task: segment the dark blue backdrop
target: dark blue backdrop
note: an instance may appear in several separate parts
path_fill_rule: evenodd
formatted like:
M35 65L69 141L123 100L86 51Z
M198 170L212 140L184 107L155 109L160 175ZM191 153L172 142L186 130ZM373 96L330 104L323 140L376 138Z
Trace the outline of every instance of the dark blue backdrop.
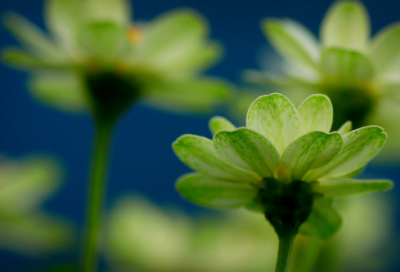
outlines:
M43 106L31 98L26 88L27 74L0 65L1 92L0 105L0 151L13 157L18 157L37 152L54 154L64 162L67 173L63 188L46 205L47 209L68 218L81 228L83 223L87 184L87 172L91 152L92 126L88 116L68 114ZM210 136L207 125L210 116L187 116L168 113L139 105L133 108L121 121L116 132L113 148L107 203L108 208L117 197L130 191L137 191L149 197L160 205L178 205L190 212L204 212L183 201L174 190L174 182L178 176L189 171L172 153L171 144L179 135L190 133ZM225 47L225 58L208 73L226 78L235 83L240 83L240 72L246 68L258 68L256 54L267 45L260 28L261 19L267 17L289 17L301 22L317 34L324 13L332 2L331 0L300 1L296 0L277 1L255 0L238 1L220 0L143 0L133 2L135 20L148 20L168 10L179 7L191 7L201 12L210 21L212 38L221 41ZM400 19L399 4L394 0L364 1L368 9L373 23L372 27L374 34L383 27ZM0 0L0 13L10 10L18 12L43 28L43 0ZM34 271L56 261L45 259L40 262L24 258L22 263L20 256L0 251L0 270L5 271ZM0 30L0 48L17 43L6 31ZM395 178L396 170L392 169L385 172L381 172L380 176ZM75 255L67 257L72 260L77 259Z

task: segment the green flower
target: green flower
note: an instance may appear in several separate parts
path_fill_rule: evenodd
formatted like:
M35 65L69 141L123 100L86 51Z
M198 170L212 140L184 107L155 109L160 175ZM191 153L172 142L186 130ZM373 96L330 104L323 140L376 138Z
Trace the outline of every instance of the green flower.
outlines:
M69 224L61 220L44 213L40 207L45 200L59 187L60 175L59 165L47 158L31 157L20 160L11 160L7 158L1 158L0 169L0 247L31 255L42 254L47 254L65 249L74 244L74 232Z
M200 72L213 64L222 53L219 44L207 41L208 29L205 19L192 10L176 10L165 14L143 25L132 24L129 4L124 0L47 0L45 14L46 23L50 34L47 36L25 19L15 14L8 14L5 18L5 25L24 46L23 50L12 48L3 51L3 58L5 62L32 72L33 78L30 85L34 95L43 102L59 108L78 111L90 109L97 114L101 111L107 111L107 115L118 115L138 99L156 106L176 110L206 112L227 98L230 89L229 85L218 79L199 76Z
M400 115L398 108L400 93L400 52L398 44L400 44L400 27L398 23L388 26L371 39L369 17L363 5L357 1L337 1L328 11L321 26L320 35L320 41L308 30L300 24L292 20L284 19L267 19L262 23L262 27L273 48L284 58L285 62L282 75L254 71L246 73L248 80L266 85L278 87L292 97L300 97L304 98L314 93L322 93L327 95L331 98L335 113L333 129L338 129L343 122L351 120L356 128L366 125L375 124L383 126L390 135L399 135L400 131L393 125ZM400 147L395 141L396 137L391 137L390 146Z
M360 171L381 149L386 139L386 134L381 127L371 126L351 131L351 123L347 122L336 132L330 133L333 116L333 110L329 98L324 95L314 95L309 97L296 109L286 97L279 94L258 97L250 107L247 114L247 127L237 128L223 118L218 117L211 120L210 126L214 136L212 140L193 135L185 135L177 139L173 146L176 154L185 164L197 172L183 176L178 180L176 188L184 198L204 207L219 209L231 209L245 206L251 209L260 210L264 213L279 235L288 231L325 238L335 233L341 224L341 218L332 206L332 198L342 197L390 189L393 184L387 180L358 180L350 178Z

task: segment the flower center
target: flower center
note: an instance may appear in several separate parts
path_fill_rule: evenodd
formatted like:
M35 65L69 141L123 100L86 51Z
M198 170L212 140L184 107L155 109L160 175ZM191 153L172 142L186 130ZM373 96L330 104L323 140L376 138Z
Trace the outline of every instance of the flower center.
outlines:
M114 121L136 101L140 97L141 91L141 84L130 75L128 75L112 70L101 70L99 71L92 71L85 74L84 78L88 91L93 113L97 119L100 119L104 121Z
M141 28L134 26L133 26L128 29L128 37L129 41L133 44L138 44L141 40L142 42L143 36L143 32Z
M288 183L283 183L273 178L265 178L263 181L264 185L259 191L255 201L259 205L261 206L267 219L275 229L278 234L293 234L297 233L299 228L307 219L311 212L315 193L313 193L311 184L301 181L295 181Z

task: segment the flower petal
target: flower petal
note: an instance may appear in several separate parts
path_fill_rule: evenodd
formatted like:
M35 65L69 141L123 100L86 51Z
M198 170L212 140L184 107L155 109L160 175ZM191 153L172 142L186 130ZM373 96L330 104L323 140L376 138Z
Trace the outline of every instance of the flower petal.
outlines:
M317 40L311 32L298 23L290 20L283 20L269 19L264 21L262 25L263 29L269 40L277 51L289 62L296 61L316 71L316 61L319 56L319 48Z
M13 65L17 67L28 69L30 68L46 70L67 70L72 68L71 63L61 61L53 60L55 59L42 58L28 52L13 48L4 49L1 53L2 53L2 60L9 65Z
M217 116L219 117L213 117L209 122L209 126L210 130L212 133L214 135L220 131L231 131L236 129L236 127L229 121L225 118L221 117Z
M150 79L145 86L147 88L145 91L145 101L150 104L176 111L208 113L212 111L215 107L225 101L229 97L232 88L230 84L221 80L212 78L190 79L182 79Z
M85 0L86 7L85 11L87 12L86 16L93 21L107 21L115 23L121 26L125 27L129 26L132 19L131 16L131 8L128 0Z
M368 14L364 6L359 1L339 1L330 8L325 16L321 29L321 37L322 41L325 46L339 46L348 47L352 49L363 50L367 47L367 43L370 35L370 24Z
M376 69L377 73L384 74L382 73L390 72L393 70L398 70L400 67L400 48L398 45L400 42L400 24L397 24L390 26L379 32L377 36L373 40L370 49L370 55Z
M361 168L375 156L380 151L386 140L386 134L383 129L377 126L368 126L353 131L343 136L343 146L339 153L327 164L308 173L305 178L306 181L314 181L322 177L329 178L333 178L342 177L355 171Z
M343 136L348 133L352 130L352 122L350 121L345 122L340 128L339 128L337 132L341 134Z
M35 26L24 18L16 14L10 13L4 17L4 24L7 29L22 43L29 49L42 58L47 59L55 59L59 60L65 58L62 53L51 40L50 40Z
M257 182L259 181L259 177L253 173L247 171L231 164L219 155L216 151L211 140L202 137L191 135L184 135L177 139L173 144L173 148L176 154L180 159L184 163L191 168L205 175L217 178L224 179L228 182L239 183L246 183Z
M343 143L342 137L337 133L327 134L323 132L315 131L302 136L290 144L283 153L281 161L282 165L290 171L293 180L303 180L303 176L310 170L324 165L334 158L341 148Z
M393 182L389 180L359 180L348 178L339 178L337 179L331 179L321 180L319 185L315 187L314 191L322 194L327 197L343 197L363 194L375 192L388 190L393 187Z
M353 84L358 81L368 81L372 79L375 73L374 68L370 60L363 54L356 51L352 51L340 48L328 48L322 52L320 65L323 75L327 81L336 82L336 84Z
M331 129L333 118L333 110L332 105L330 100L326 95L316 94L309 97L305 100L302 103L298 108L298 112L302 123L302 133L305 134L312 131L320 131L328 133Z
M178 10L166 14L156 19L144 27L144 31L143 40L136 45L134 54L132 57L132 61L141 65L148 65L157 70L174 71L198 65L202 67L214 62L219 56L221 51L219 46L215 44L208 44L205 39L208 32L208 27L204 18L197 13L191 10Z
M254 199L257 194L257 190L256 188L246 184L235 184L229 183L213 178L199 174L189 174L182 177L177 181L176 188L184 198L201 206L214 209L232 209L247 205Z
M231 132L223 131L216 134L213 141L216 151L223 157L231 163L247 170L256 172L261 178L273 177L275 171L279 165L279 155L275 147L263 136L255 132L245 128L240 128Z
M47 0L46 3L45 11L47 25L53 33L60 41L60 46L63 46L72 51L76 45L77 39L77 31L81 25L83 21L84 14L84 10L83 1L77 0Z
M79 41L80 45L84 52L87 56L103 63L110 63L115 61L123 57L127 50L128 46L128 38L126 34L124 29L116 24L109 22L98 22L87 24L81 31L79 35Z
M54 107L69 111L78 112L86 111L89 105L85 93L85 88L78 76L71 74L44 74L42 75L38 75L30 81L30 88L34 96L43 102Z
M279 151L280 155L288 145L301 134L301 122L297 111L289 99L278 93L269 95L262 96L255 100L250 107L247 114L247 127L254 130L267 138L275 147Z
M311 213L306 222L302 224L298 232L307 236L317 237L321 239L325 239L330 237L336 233L340 228L342 224L342 218L332 206L331 200L323 198L319 199L315 199L313 204L313 208Z

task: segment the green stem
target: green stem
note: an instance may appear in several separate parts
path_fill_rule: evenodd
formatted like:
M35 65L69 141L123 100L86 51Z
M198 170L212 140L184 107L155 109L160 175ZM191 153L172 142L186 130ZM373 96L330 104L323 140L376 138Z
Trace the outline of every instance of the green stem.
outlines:
M114 124L113 122L104 122L98 121L96 123L95 138L92 162L88 199L86 219L86 225L83 249L83 272L95 272L97 265L97 254L100 235L103 204L103 200L105 192L107 174L108 156L111 140Z
M283 234L279 235L278 233L279 239L279 247L277 260L275 272L287 272L289 267L289 262L292 249L294 240L296 234L292 234L290 233L288 234Z

